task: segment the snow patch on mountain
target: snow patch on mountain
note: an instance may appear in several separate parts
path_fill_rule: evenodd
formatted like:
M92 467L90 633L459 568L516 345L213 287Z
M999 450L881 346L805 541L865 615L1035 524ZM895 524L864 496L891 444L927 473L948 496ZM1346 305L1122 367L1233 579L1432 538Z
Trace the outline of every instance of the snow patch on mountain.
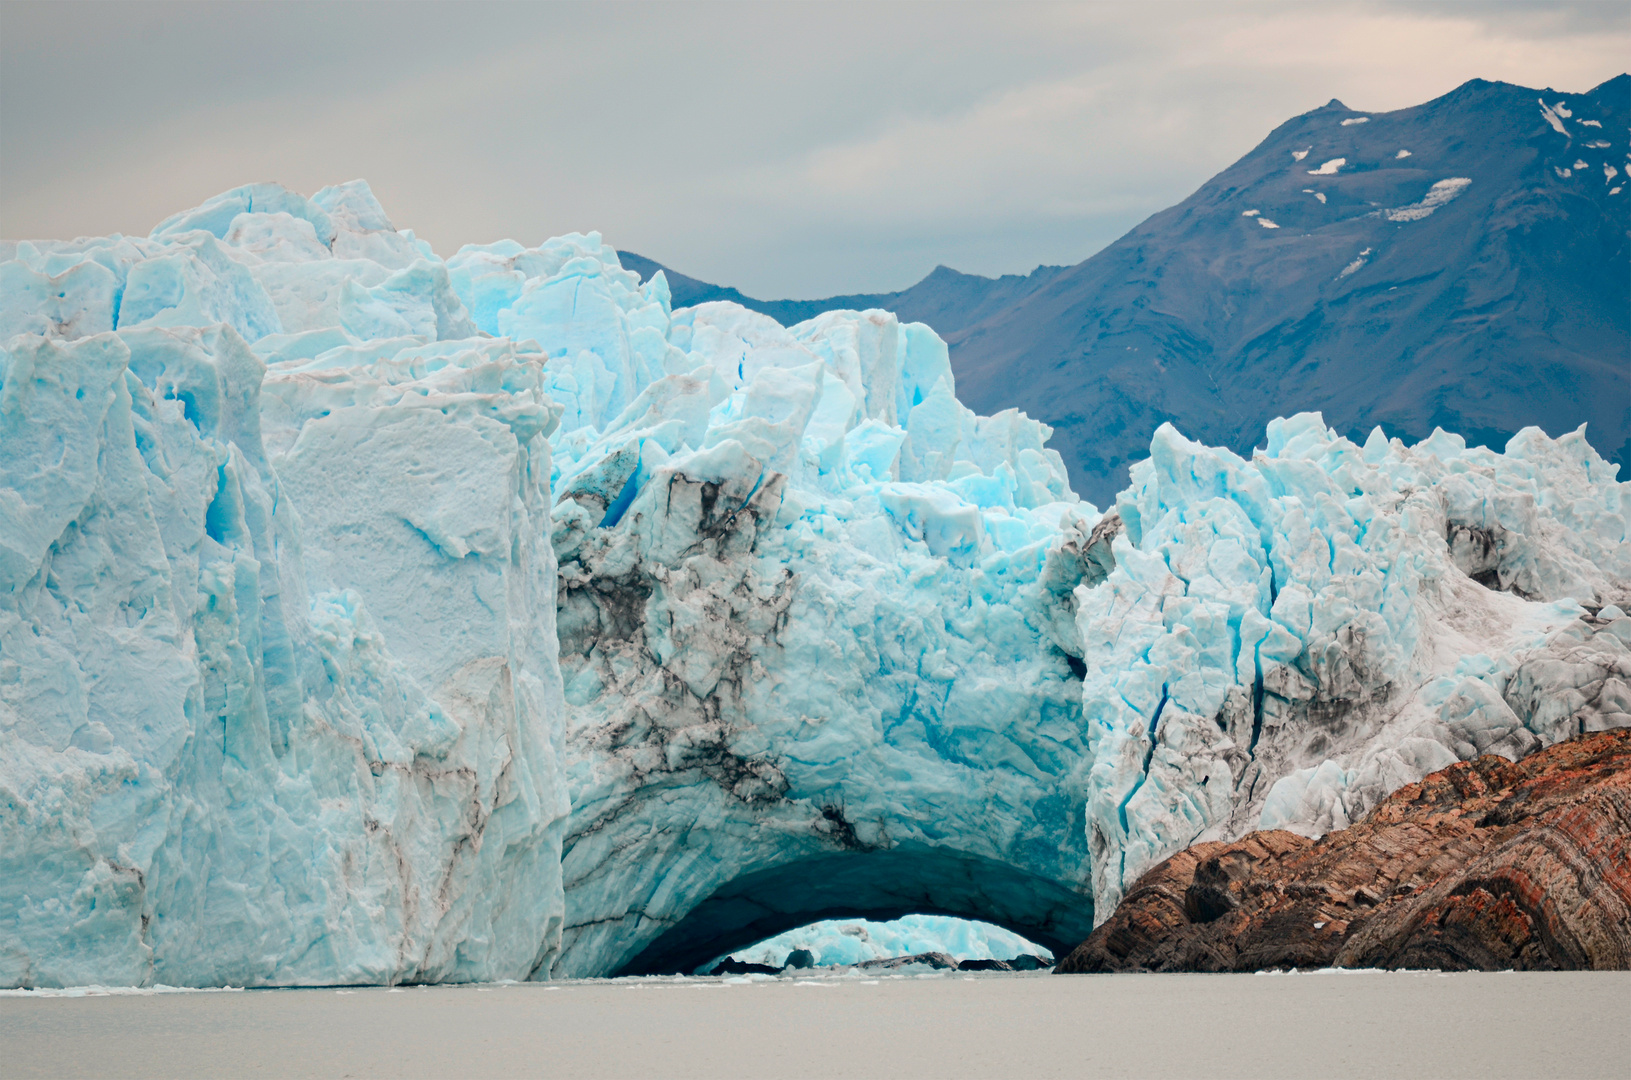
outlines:
M1417 203L1384 211L1384 215L1388 221L1403 222L1423 220L1440 208L1461 195L1472 182L1468 177L1453 177L1434 183L1426 195Z

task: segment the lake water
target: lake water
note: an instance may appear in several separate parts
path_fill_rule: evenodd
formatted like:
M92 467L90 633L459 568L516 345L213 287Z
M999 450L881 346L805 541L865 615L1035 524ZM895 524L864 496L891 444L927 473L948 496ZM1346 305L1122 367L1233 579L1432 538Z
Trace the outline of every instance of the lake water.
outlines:
M325 989L84 995L0 993L0 1076L218 1076L863 1077L1631 1077L1631 973L1494 974L1354 973L1066 976L953 973L930 976L784 978L765 981L663 978L466 987Z

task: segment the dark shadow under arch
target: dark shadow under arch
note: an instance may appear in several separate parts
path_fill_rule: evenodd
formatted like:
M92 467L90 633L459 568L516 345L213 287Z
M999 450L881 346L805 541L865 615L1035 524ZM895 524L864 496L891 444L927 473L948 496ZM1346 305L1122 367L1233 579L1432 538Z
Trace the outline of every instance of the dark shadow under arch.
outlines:
M823 919L858 917L885 921L912 913L951 915L997 924L1063 955L1087 937L1093 926L1092 898L1057 882L1001 862L940 847L902 846L893 849L822 855L743 875L718 890L617 972L621 975L688 973L715 958L793 928Z

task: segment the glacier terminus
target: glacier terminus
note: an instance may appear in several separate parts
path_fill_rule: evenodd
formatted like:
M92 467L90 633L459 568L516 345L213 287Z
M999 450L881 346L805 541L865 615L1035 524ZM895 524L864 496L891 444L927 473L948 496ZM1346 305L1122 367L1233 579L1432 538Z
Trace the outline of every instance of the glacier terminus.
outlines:
M1480 753L1518 758L1584 732L1631 726L1631 489L1576 430L1556 438L1527 427L1497 454L1442 430L1411 446L1376 431L1358 445L1309 412L1272 421L1250 459L1161 427L1113 505L1098 508L1073 494L1047 427L1012 409L980 417L959 401L945 342L885 311L830 311L791 327L724 300L675 309L663 274L641 283L597 233L466 247L445 260L392 221L361 180L306 197L269 183L231 190L136 236L5 243L0 255L0 985L319 985L555 978L686 971L817 920L949 915L987 921L1062 955L1104 920L1141 873L1188 844L1274 827L1315 835L1349 825L1397 788Z

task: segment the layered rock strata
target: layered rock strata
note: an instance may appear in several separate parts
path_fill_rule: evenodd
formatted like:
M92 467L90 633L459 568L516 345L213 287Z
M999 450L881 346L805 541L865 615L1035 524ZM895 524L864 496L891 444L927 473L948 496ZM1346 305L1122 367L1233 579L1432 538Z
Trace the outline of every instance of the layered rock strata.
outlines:
M1314 840L1283 830L1257 831L1234 843L1198 843L1160 864L1138 881L1112 917L1058 965L1058 972L1217 971L1337 967L1491 970L1624 969L1631 966L1631 729L1583 735L1515 763L1491 754L1451 766L1392 794L1361 823Z

